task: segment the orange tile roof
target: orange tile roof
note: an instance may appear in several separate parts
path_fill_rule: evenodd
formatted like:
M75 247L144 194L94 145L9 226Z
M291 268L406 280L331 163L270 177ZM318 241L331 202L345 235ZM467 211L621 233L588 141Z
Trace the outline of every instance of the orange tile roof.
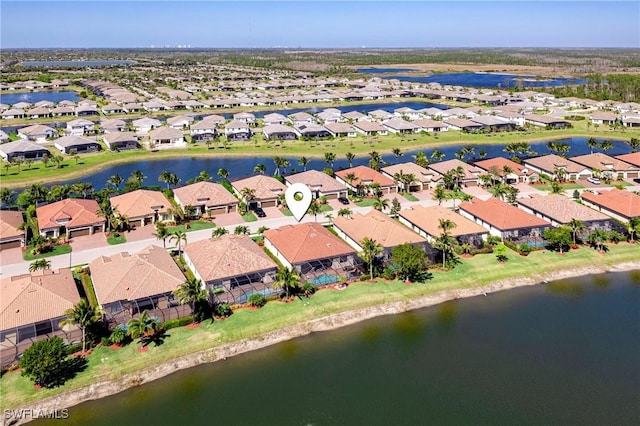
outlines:
M277 269L277 265L249 236L228 234L215 238L202 240L187 244L183 249L203 280L207 282L273 269Z
M233 188L241 194L242 189L246 187L254 190L255 192L254 197L258 200L273 199L278 197L278 195L285 192L288 187L275 178L263 175L257 175L251 177L232 182Z
M73 277L69 269L60 269L56 271L52 270L37 271L30 274L4 278L0 282L0 330L5 330L63 316L66 310L72 308L80 299Z
M344 185L325 173L315 170L308 170L308 171L288 176L285 178L288 183L303 183L313 190L317 190L323 193L337 191L346 191L347 188Z
M583 221L599 221L611 219L609 217L595 210L581 204L560 194L550 194L545 196L533 195L528 198L521 198L517 200L518 203L532 210L550 218L559 223L568 224L573 219L577 219Z
M148 297L172 291L185 281L185 277L166 250L158 246L150 245L138 253L131 255L127 252L123 252L110 256L101 256L93 260L89 265L96 296L101 305L122 300L136 300L144 297Z
M640 197L632 192L615 189L607 191L603 191L596 194L586 191L580 195L583 199L619 214L628 218L635 217L640 217Z
M439 219L449 220L457 225L449 231L450 235L456 237L468 235L488 233L488 230L474 222L442 206L437 205L429 207L415 205L410 209L400 211L400 215L432 237L436 238L442 234L442 229L439 228Z
M264 238L270 242L291 264L296 264L308 261L322 259L328 259L355 253L355 251L343 241L334 235L321 225L317 223L302 223L304 224L289 225L274 229L265 231Z
M369 185L372 183L379 183L383 187L393 186L395 185L393 180L367 166L358 166L351 168L336 172L336 175L346 181L346 176L352 172L357 178L353 181L353 186L357 185L361 182L365 185Z
M12 238L24 235L24 231L17 229L24 221L23 217L22 212L18 211L4 210L0 210L0 241L8 238Z
M635 167L640 167L640 152L634 152L636 153L632 153L620 155L614 157L625 162L637 166Z
M525 160L524 161L525 164L529 164L537 168L550 174L552 174L556 168L564 168L569 173L579 173L588 168L585 166L555 154L551 154Z
M509 159L502 157L497 157L488 159L475 162L475 165L489 172L494 166L496 168L499 176L503 176L503 170L504 166L508 166L515 174L520 175L524 175L525 167Z
M475 197L471 202L467 201L462 202L459 206L460 209L480 219L486 223L490 224L495 228L502 231L524 228L535 227L546 227L551 226L547 222L516 207L506 203L494 197L484 201Z
M625 162L617 158L609 156L603 153L594 153L570 158L575 162L582 164L592 169L599 169L602 171L610 170L617 171L623 171L638 170L638 167Z
M413 174L418 181L423 182L429 182L433 179L434 172L418 165L412 162L407 162L389 166L382 168L382 171L392 176L402 171L403 174Z
M365 215L358 213L353 214L350 218L345 216L340 216L334 219L334 226L340 229L353 240L358 243L366 237L373 239L386 248L394 247L406 243L421 243L426 241L423 237L417 234L405 226L379 211L374 209Z
M453 159L428 165L430 169L442 175L443 175L450 171L450 170L454 170L460 167L464 170L465 175L464 178L466 180L473 180L477 179L479 175L483 173L484 171L478 167L470 165L460 160L456 159Z
M173 190L175 199L185 206L189 205L194 206L204 205L208 207L220 206L224 205L237 204L238 200L223 186L217 183L203 181L177 188Z
M96 201L88 199L65 199L60 201L45 205L37 208L36 212L38 224L40 230L55 228L62 226L69 228L83 227L98 224L105 224L105 219L96 215L100 209Z
M153 215L156 208L159 213L166 213L171 206L170 202L163 193L156 191L140 189L110 198L110 200L113 210L117 209L119 213L130 219Z

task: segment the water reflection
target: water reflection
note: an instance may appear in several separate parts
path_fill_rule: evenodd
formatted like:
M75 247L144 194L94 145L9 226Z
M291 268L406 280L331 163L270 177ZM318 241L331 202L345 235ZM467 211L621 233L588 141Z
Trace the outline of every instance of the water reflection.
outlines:
M437 312L435 326L440 335L444 334L448 334L455 330L456 326L457 310L458 308L456 300L451 300L440 304L437 308Z
M552 282L545 286L546 290L551 293L564 296L571 297L581 297L585 292L584 284L578 281L574 280L562 280L558 281Z

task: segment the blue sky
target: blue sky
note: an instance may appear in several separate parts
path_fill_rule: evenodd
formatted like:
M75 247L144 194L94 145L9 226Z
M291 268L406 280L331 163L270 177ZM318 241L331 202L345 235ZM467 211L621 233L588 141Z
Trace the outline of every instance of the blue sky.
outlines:
M137 47L189 45L193 47L292 47L311 48L334 47L345 48L360 47L640 47L640 1L589 1L569 2L547 1L411 1L237 1L233 2L215 1L20 1L2 0L0 6L0 48L85 47Z

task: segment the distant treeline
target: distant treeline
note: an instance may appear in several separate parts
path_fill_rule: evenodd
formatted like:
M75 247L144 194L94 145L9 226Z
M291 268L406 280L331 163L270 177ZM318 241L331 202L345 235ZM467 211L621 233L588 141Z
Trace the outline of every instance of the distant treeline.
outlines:
M570 97L587 98L600 101L605 100L609 100L625 102L636 102L640 101L640 75L628 74L610 74L606 75L593 74L586 76L587 82L583 85L548 88L545 90L557 97Z

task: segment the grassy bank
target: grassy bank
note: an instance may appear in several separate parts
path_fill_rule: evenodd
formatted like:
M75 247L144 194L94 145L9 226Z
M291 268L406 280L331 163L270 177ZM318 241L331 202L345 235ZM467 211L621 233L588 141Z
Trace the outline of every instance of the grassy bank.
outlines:
M542 274L579 268L590 268L638 260L638 245L623 243L611 246L609 253L603 255L584 247L561 256L551 252L535 252L526 257L522 257L511 251L506 265L498 263L493 255L479 255L465 260L452 272L434 272L434 279L425 284L406 284L398 282L353 283L345 291L326 290L320 291L310 299L298 300L291 303L270 302L260 310L240 310L228 319L204 324L196 329L181 328L171 329L163 346L152 347L145 353L138 353L135 343L118 350L102 347L96 348L88 358L88 368L61 388L35 390L32 383L17 372L6 373L0 380L0 398L3 409L17 407L99 382L115 380L149 367L200 351L238 340L259 337L271 332L334 314L395 302L403 302L447 290L477 288L497 281L527 277L542 280Z

